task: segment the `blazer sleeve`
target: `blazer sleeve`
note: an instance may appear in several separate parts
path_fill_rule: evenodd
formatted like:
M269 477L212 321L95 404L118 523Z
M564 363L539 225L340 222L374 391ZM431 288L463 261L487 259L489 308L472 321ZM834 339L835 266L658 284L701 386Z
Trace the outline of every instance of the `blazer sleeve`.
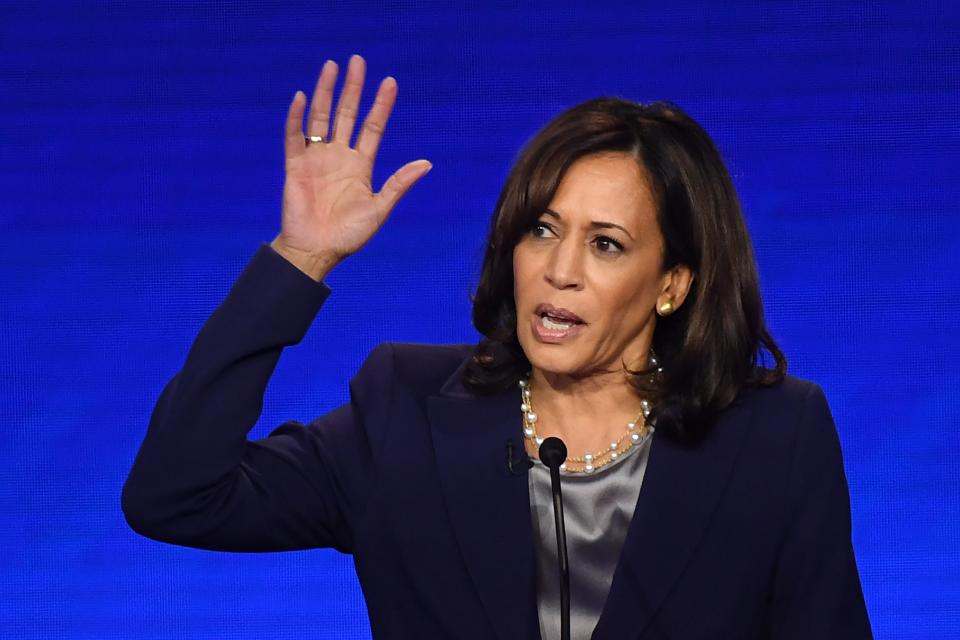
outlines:
M852 545L849 493L837 431L822 389L812 383L804 401L802 417L799 423L790 477L790 519L779 557L772 599L772 637L776 640L864 640L873 638L870 627Z
M168 382L156 404L146 434L122 490L121 506L129 526L142 535L160 541L203 549L231 551L272 551L327 547L350 553L352 546L352 524L363 489L345 469L365 466L369 453L362 422L354 403L347 404L306 425L291 420L278 426L265 438L249 442L246 436L260 417L264 392L284 346L299 344L331 290L302 273L264 242L252 258L220 306L210 316L195 339L181 370ZM388 361L381 347L370 356L351 385L355 395L371 394L389 378Z

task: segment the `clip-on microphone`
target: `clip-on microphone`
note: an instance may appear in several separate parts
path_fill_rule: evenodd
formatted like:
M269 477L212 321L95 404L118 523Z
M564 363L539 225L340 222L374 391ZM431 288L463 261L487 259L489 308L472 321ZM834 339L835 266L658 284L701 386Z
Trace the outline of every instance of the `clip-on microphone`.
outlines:
M507 440L506 445L506 456L507 468L510 474L519 476L521 475L534 465L532 460L531 460L525 455L519 460L514 460L514 445L513 440ZM521 471L517 471L517 467L521 467Z

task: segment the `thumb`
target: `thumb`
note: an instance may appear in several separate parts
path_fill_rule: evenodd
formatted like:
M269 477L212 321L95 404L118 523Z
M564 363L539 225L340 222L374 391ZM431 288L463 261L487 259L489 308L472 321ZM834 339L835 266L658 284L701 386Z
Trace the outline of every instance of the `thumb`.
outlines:
M385 217L393 208L405 193L421 178L432 169L432 165L429 161L422 159L407 163L390 176L376 195Z

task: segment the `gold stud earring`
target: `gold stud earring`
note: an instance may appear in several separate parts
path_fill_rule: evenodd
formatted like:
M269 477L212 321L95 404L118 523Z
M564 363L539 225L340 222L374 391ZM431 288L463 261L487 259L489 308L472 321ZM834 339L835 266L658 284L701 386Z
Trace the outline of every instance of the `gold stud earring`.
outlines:
M668 301L660 305L657 311L662 316L666 316L673 312L674 308L672 302Z

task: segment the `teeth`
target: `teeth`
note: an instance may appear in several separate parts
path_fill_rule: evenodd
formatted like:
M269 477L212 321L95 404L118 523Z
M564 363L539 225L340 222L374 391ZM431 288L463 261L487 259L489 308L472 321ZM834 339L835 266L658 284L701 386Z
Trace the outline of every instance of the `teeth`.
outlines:
M553 330L564 330L572 327L574 323L568 322L557 321L553 319L549 316L543 316L542 321L543 326L548 329Z

